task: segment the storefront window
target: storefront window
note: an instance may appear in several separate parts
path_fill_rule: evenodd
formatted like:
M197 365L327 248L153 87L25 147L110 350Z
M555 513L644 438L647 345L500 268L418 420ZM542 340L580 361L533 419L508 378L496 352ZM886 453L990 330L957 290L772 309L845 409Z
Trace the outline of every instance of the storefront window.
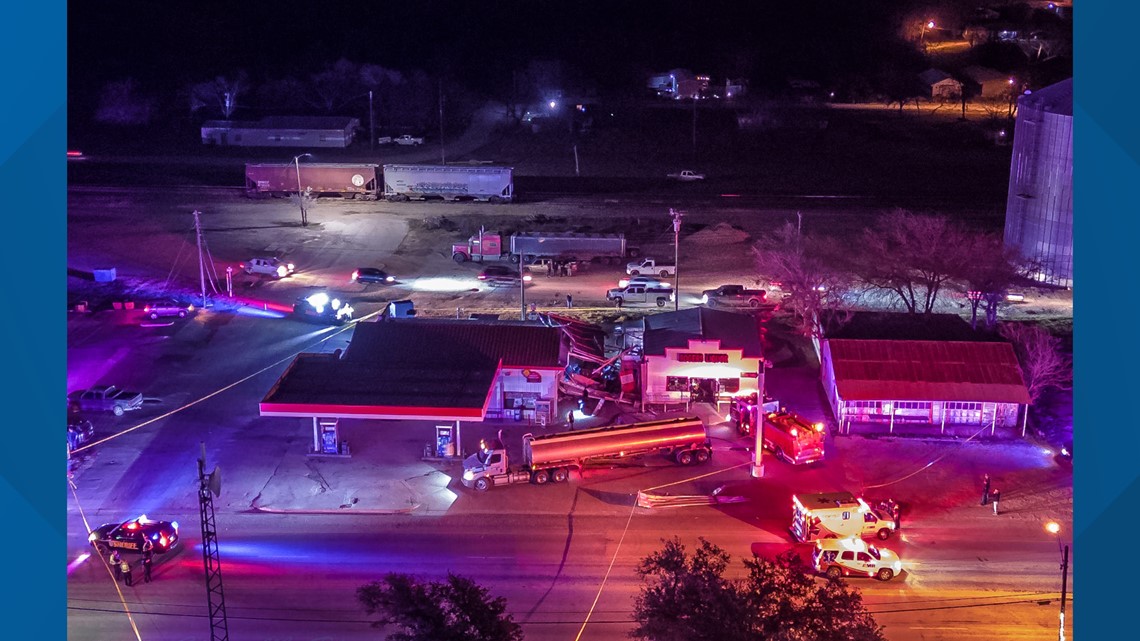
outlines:
M686 392L690 390L690 379L687 377L676 377L670 376L666 378L666 390L673 392Z

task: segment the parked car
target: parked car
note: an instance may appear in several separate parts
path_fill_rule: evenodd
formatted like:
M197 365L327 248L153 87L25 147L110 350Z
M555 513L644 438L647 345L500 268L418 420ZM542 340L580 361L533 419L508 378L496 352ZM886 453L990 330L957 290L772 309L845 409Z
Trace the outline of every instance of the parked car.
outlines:
M371 267L360 267L353 272L349 281L363 283L391 283L395 282L395 277L380 269Z
M113 385L100 385L68 394L68 405L73 412L80 411L110 411L116 416L121 416L127 411L136 410L142 407L144 399L142 393L123 390Z
M196 309L193 304L187 304L181 303L172 299L163 299L150 302L145 305L143 310L146 317L152 320L155 320L161 317L173 317L184 318Z
M476 278L492 286L503 285L518 284L520 276L519 272L516 268L500 265L492 265L485 268ZM522 273L522 280L525 282L531 282L533 277L529 269L525 267Z
M72 416L68 418L67 434L69 451L73 451L86 444L92 440L94 436L94 427L91 421L81 416Z
M293 306L293 313L298 317L309 321L339 325L346 323L352 320L354 309L347 300L343 300L324 291L319 291L296 299Z
M260 258L254 257L238 265L247 274L257 274L269 276L276 278L283 278L291 274L295 271L295 267L293 263L288 263L276 257L268 258Z
M902 564L897 554L885 548L879 548L858 537L836 539L818 539L812 554L813 567L816 571L834 579L846 576L855 576L874 577L882 581L888 581L901 572Z
M179 542L178 522L151 520L145 515L120 523L109 523L101 525L89 534L89 542L103 555L109 553L111 549L142 553L145 540L150 540L156 553L165 553L173 549Z
M394 142L399 145L420 145L424 144L424 137L414 137L410 135L402 135L393 139Z

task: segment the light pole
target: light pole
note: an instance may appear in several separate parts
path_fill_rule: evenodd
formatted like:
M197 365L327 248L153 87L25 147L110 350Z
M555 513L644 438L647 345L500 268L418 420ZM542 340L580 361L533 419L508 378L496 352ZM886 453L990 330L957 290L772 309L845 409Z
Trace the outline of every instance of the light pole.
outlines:
M673 219L674 243L675 249L674 266L675 272L674 274L675 278L674 293L675 311L679 311L679 297L680 299L679 286L679 230L681 226L681 218L683 214L671 208L670 213Z
M1055 522L1050 522L1045 525L1045 530L1056 536L1059 550L1061 553L1061 566L1060 566L1062 577L1058 637L1059 641L1065 641L1065 613L1067 586L1067 579L1069 560L1069 545L1062 546L1059 535L1060 525Z
M927 29L934 29L936 25L933 20L928 21L924 22L923 21L920 33L920 45L924 43L924 34Z
M295 164L298 188L298 200L301 216L302 226L307 226L307 214L305 208L303 191L299 166L299 160L303 157L311 157L311 153L305 153L294 157L293 161Z

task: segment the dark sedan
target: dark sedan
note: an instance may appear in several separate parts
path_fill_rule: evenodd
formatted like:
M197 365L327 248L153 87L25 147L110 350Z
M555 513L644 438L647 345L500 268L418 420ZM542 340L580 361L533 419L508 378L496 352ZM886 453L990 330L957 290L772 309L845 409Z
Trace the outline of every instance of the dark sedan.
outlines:
M102 554L106 554L112 549L142 553L145 540L150 540L156 553L164 553L173 549L179 541L178 523L174 522L150 520L146 515L120 523L107 523L90 532L89 541Z
M357 269L352 273L351 282L368 283L378 283L389 284L395 282L395 277L380 269L369 267L362 267Z

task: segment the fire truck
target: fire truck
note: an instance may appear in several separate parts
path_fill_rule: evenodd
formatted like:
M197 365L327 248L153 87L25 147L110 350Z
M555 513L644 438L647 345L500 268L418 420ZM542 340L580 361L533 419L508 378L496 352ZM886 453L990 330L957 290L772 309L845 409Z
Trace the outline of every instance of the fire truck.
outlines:
M895 530L894 518L883 511L871 508L864 500L848 492L797 495L793 496L792 522L789 531L798 542L807 542L819 539L875 536L881 540L887 540Z
M769 412L763 416L762 440L764 448L774 453L776 457L792 464L807 464L823 461L825 452L823 423L811 423L797 414L782 409L777 412Z

